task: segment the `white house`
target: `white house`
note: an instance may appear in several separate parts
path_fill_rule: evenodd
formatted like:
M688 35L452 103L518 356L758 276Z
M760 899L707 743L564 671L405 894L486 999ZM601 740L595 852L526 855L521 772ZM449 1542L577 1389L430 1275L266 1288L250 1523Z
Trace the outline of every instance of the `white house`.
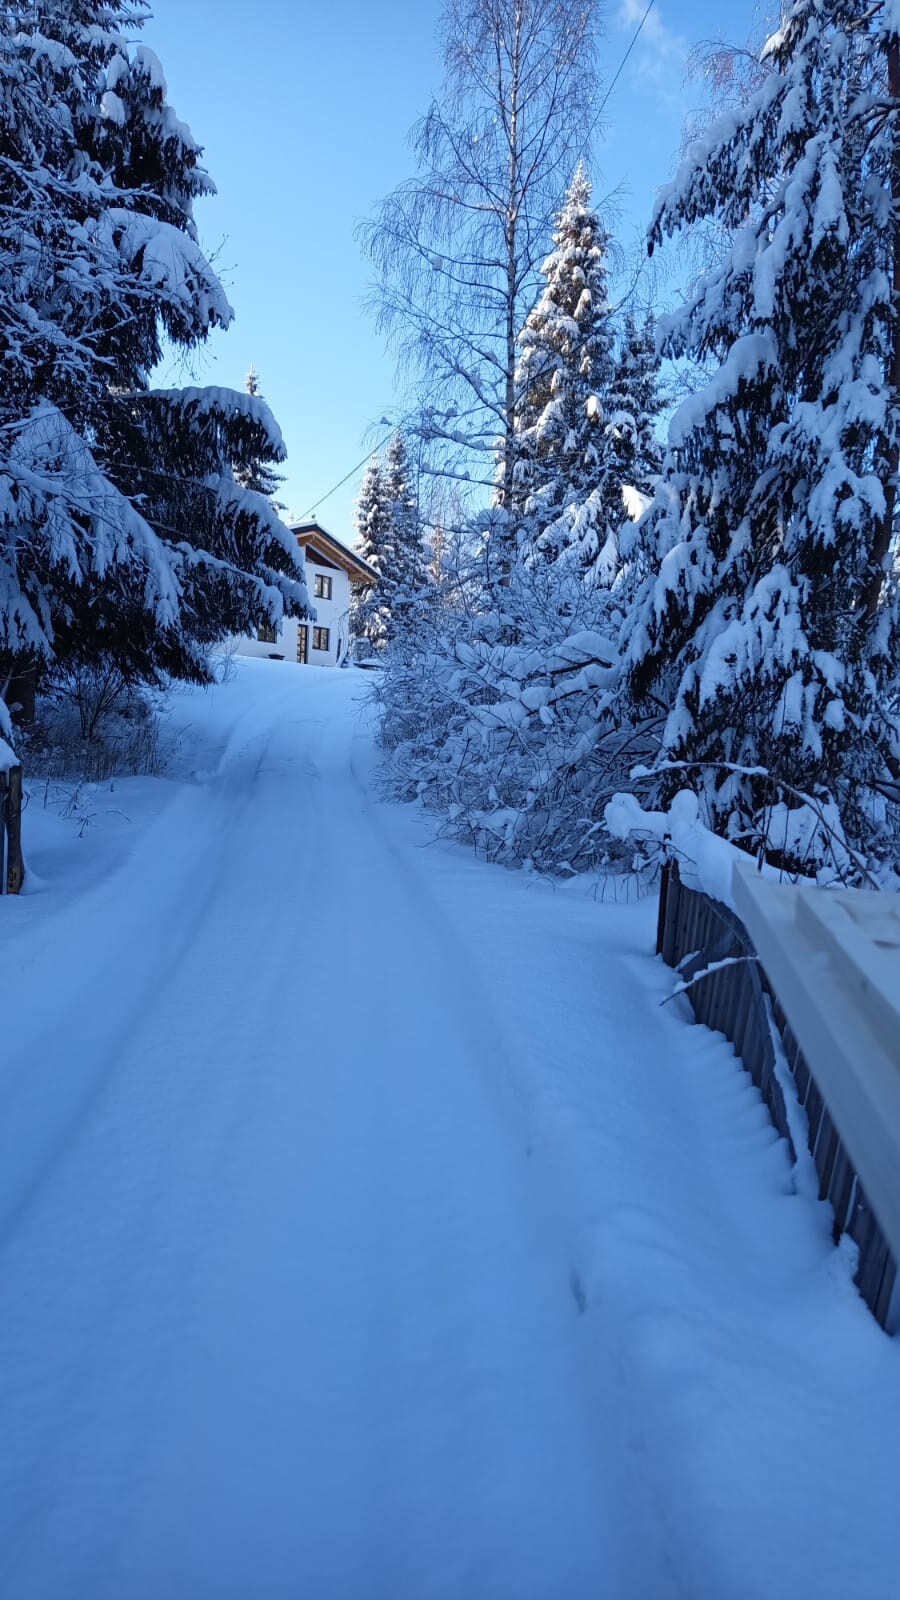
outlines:
M237 640L238 654L289 660L303 665L339 666L346 657L349 646L349 619L352 588L356 586L367 586L378 581L378 574L362 558L314 521L289 523L304 551L307 585L316 617L302 623L287 617L278 630L262 625L255 637L243 636Z

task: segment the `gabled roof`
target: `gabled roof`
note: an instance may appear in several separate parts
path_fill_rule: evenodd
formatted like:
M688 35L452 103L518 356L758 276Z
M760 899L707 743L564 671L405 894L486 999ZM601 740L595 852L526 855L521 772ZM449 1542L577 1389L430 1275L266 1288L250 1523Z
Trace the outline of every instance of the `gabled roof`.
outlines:
M326 557L348 573L352 582L370 584L379 582L378 572L356 552L350 549L316 522L316 521L290 521L288 525L295 533L302 548L312 544Z

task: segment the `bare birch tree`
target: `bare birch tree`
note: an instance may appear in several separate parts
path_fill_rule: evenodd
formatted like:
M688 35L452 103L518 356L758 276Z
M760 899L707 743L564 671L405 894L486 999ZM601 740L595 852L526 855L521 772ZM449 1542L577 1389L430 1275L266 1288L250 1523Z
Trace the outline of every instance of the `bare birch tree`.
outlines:
M597 91L595 51L599 0L449 0L442 24L445 87L410 136L419 171L384 200L375 219L363 227L364 242L378 274L373 297L380 325L393 337L412 386L419 433L427 443L431 469L473 485L493 487L497 507L507 505L514 466L517 335L535 295L538 269L549 243L553 213L591 136Z

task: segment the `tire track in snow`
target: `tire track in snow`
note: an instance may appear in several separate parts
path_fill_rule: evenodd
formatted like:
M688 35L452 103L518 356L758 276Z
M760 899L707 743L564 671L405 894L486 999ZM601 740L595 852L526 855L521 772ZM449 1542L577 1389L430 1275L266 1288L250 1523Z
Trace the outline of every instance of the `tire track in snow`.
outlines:
M552 1595L646 1595L615 1481L619 1465L585 1402L577 1353L578 1322L555 1246L532 1194L520 1123L506 1093L503 1031L456 935L377 824L351 771L347 687L336 674L273 672L255 711L231 736L216 779L167 811L130 865L97 895L92 914L107 923L56 1011L36 1033L53 1137L31 1127L39 1106L33 1095L13 1106L8 1138L26 1135L19 1167L29 1192L0 1269L0 1423L15 1446L0 1479L0 1564L15 1600L90 1594L93 1600L314 1595L548 1600ZM192 901L176 940L169 929L181 892L164 882L147 902L146 868L177 827ZM104 1020L115 951L154 937L160 941L152 970L125 973L113 1028ZM53 1064L81 1049L80 1090L52 1111Z

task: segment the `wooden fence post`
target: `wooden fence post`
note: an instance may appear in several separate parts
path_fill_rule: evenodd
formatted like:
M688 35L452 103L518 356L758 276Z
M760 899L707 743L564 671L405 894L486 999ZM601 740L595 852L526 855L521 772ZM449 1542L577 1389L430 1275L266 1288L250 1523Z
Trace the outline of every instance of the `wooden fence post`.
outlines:
M10 894L19 894L24 878L24 867L21 842L22 788L22 767L18 765L9 769L6 798L6 824L7 846L6 891Z
M667 903L670 880L671 868L670 862L665 862L661 871L658 910L656 954L663 955L667 928Z
M0 896L6 892L6 842L7 834L6 827L8 782L6 769L0 768Z

